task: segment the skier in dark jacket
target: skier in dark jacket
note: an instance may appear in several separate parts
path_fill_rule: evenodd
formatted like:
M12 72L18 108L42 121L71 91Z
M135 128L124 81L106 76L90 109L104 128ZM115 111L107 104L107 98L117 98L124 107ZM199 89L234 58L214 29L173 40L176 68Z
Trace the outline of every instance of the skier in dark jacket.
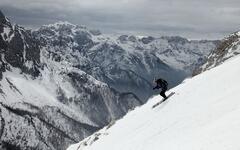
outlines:
M153 90L161 88L161 90L160 95L165 99L163 100L167 99L167 95L166 97L165 92L166 92L168 88L168 84L166 80L165 82L165 80L160 78L160 79L155 80L156 85L157 84L153 89Z

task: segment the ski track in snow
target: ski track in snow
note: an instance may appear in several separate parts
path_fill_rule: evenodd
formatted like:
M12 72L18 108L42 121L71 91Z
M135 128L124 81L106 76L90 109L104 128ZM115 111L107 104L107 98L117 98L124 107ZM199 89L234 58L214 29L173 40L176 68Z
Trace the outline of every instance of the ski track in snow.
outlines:
M191 79L188 79L178 86L168 91L168 95L172 91L176 92L173 96L168 99L167 103L163 103L153 109L152 106L161 100L161 96L156 96L149 100L148 103L130 112L124 117L108 129L104 128L96 133L77 144L71 145L67 150L160 150L158 149L167 150L240 150L240 145L239 141L240 137L239 130L240 132L240 97L239 86L240 80L239 76L240 72L240 57L237 56L229 60L223 64L217 67L207 71ZM94 142L90 138L95 136L98 132L100 134L99 139Z

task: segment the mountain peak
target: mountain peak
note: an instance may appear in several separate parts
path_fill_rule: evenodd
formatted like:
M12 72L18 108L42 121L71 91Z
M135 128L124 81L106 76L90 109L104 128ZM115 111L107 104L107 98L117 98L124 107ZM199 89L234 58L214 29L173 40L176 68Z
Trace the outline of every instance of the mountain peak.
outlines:
M82 25L78 25L71 23L67 21L58 21L52 24L44 25L40 28L54 28L58 29L61 28L59 29L64 28L71 28L72 29L73 28L82 29L86 30L87 28L87 27Z
M69 22L65 21L58 21L52 24L43 25L41 28L56 28L67 27L71 27L71 28L75 27L75 25Z
M240 31L236 31L234 34L239 37L240 37Z
M236 35L240 36L240 31L239 31L235 33L238 34Z

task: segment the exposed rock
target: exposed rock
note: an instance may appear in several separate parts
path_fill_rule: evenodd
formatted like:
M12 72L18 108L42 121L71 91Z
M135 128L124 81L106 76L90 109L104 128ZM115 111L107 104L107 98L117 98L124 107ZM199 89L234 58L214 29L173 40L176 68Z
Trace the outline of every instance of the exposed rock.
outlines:
M193 75L194 76L199 74L207 70L217 66L221 64L230 58L234 57L236 55L240 54L240 36L239 32L235 32L221 41L215 50L211 52L206 61L204 64L194 70Z

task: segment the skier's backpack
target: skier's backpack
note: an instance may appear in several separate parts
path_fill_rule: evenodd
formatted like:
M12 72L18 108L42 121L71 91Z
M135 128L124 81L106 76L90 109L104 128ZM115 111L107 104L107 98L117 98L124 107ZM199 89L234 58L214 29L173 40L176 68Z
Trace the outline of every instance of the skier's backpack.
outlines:
M162 79L162 82L165 86L166 88L168 86L168 82L167 81Z
M168 86L168 82L167 81L162 79L158 79L156 82L156 83L161 85L162 86L167 87Z

